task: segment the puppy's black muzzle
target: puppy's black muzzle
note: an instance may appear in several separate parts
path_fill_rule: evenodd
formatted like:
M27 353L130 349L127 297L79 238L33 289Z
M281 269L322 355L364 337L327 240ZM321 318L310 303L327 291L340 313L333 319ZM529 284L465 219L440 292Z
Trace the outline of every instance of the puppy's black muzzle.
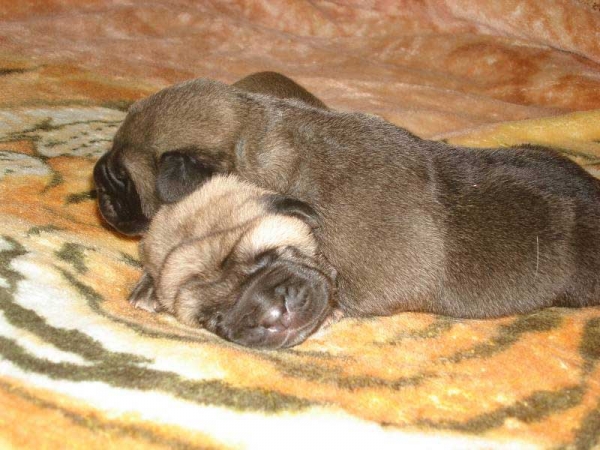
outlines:
M93 175L97 193L100 212L106 221L118 231L127 235L140 235L147 229L150 219L143 214L140 197L131 178L125 169L109 151L98 160L94 168Z
M226 339L248 347L265 348L275 348L290 347L300 343L317 330L331 311L331 283L321 272L311 267L290 261L278 260L271 266L257 272L247 283L233 309L227 313L216 329L216 333Z

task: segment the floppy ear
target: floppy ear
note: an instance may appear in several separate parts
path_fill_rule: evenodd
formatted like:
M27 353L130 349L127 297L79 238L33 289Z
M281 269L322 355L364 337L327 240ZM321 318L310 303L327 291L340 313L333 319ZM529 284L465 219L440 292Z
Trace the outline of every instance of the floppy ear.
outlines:
M163 203L172 203L177 201L191 193L215 173L215 168L203 162L187 151L170 151L161 155L158 165L158 172L156 180L156 189L158 197Z
M271 194L267 196L268 208L268 212L296 217L302 220L310 226L313 230L320 227L320 219L317 212L307 203L289 196L278 194Z

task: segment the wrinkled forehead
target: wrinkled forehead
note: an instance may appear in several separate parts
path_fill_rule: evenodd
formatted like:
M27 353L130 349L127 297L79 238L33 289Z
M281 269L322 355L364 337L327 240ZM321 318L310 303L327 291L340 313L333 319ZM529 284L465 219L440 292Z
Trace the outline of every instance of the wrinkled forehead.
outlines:
M173 312L182 320L190 324L194 324L215 318L218 313L225 313L235 307L237 303L244 285L248 277L242 276L234 271L224 271L223 277L216 281L208 282L197 278L188 280L178 291L175 302L173 304Z
M225 261L233 252L234 247L242 232L236 227L224 232L211 232L207 230L207 235L196 238L197 232L192 223L183 220L175 214L168 215L169 206L160 211L143 242L143 251L148 260L154 260L158 274L158 294L164 302L173 303L182 287L193 289L204 299L204 292L217 293L221 296L227 294L227 287L231 285L231 279L236 276L236 271L229 268ZM171 221L160 227L155 225L163 225L162 220ZM172 207L184 206L182 203Z

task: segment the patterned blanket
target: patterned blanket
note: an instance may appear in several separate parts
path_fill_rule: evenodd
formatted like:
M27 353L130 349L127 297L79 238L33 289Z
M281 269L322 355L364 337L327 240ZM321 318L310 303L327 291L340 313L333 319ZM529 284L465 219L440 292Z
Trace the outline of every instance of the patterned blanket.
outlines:
M595 2L547 1L540 10L537 2L375 2L370 9L350 2L144 2L144 6L115 2L18 2L0 1L0 176L0 448L403 448L563 448L586 449L600 446L600 308L543 310L527 315L478 322L409 312L386 318L342 320L292 350L252 351L223 341L206 332L185 327L166 314L153 315L131 308L125 299L140 273L136 241L113 233L99 218L91 176L92 165L107 149L129 103L173 81L200 75L230 81L257 69L278 69L302 82L332 107L377 113L424 136L468 146L504 146L528 141L557 148L600 177L600 19Z

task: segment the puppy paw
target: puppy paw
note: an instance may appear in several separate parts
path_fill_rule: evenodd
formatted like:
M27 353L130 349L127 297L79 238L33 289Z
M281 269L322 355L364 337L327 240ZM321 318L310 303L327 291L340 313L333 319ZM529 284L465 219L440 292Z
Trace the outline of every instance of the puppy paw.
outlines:
M132 291L128 300L133 307L154 313L161 311L161 306L155 294L153 279L150 275L145 272L144 273Z
M339 321L343 318L344 318L344 314L343 311L337 308L334 308L333 310L327 317L321 325L320 329L324 329Z

